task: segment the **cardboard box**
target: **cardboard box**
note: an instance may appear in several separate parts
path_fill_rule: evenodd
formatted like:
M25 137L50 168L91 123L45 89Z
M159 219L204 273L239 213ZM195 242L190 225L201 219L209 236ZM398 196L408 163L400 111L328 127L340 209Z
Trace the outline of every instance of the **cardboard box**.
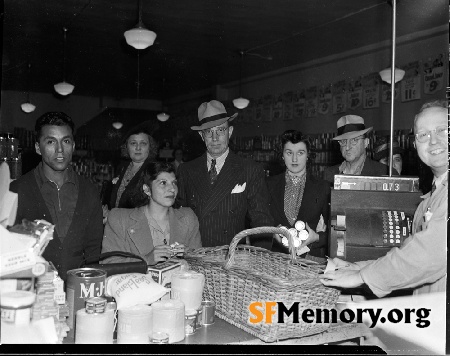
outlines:
M170 260L165 262L156 264L155 266L148 266L147 274L150 274L154 281L158 283L167 288L171 288L171 280L172 274L176 272L181 271L181 262L180 262Z

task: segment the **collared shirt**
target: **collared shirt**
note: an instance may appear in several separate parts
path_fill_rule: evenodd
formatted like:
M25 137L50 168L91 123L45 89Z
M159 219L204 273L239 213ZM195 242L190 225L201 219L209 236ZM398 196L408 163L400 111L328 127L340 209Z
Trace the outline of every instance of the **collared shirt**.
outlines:
M43 168L43 164L42 162L35 168L34 172L41 194L49 210L59 238L63 240L67 233L73 218L77 202L79 187L78 177L70 165L67 169L67 181L59 188L57 184L46 177Z
M342 174L346 174L361 175L361 173L363 169L366 158L367 157L365 153L362 156L361 162L358 165L355 169L353 173L349 173L350 169L349 171L350 166L349 166L347 161L345 159L339 167L339 173Z
M433 182L434 185L435 183L436 189L447 179L447 176L448 172L445 172L445 173L438 177L434 177Z
M286 169L285 178L286 186L285 184L284 207L284 211L287 218L291 225L294 225L300 208L303 196L305 186L306 178L306 169L301 176L297 176L293 175Z
M227 149L220 157L216 158L216 168L217 174L219 174L224 164L229 152L229 148L227 148ZM208 152L207 154L207 167L208 171L209 171L211 167L211 163L213 158Z

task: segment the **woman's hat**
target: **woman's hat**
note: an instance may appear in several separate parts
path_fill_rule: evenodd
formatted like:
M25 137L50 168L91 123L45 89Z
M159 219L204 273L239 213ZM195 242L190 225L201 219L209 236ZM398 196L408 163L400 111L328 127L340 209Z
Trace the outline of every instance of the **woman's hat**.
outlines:
M355 138L360 136L372 130L372 127L366 129L363 118L359 116L355 115L347 115L340 118L337 123L337 130L338 136L334 137L333 140L339 140Z
M200 126L192 126L191 129L194 130L202 130L214 127L222 124L227 121L232 121L238 114L237 112L231 116L228 115L224 106L222 103L216 100L212 100L209 102L205 102L200 105L198 109L198 117L200 122Z
M383 158L388 157L389 153L390 144L391 143L387 142L388 138L383 138L376 142L375 147L373 153L373 159L377 161L381 160ZM398 144L399 143L394 141L393 144L393 155L398 154L403 155L404 151L404 149Z

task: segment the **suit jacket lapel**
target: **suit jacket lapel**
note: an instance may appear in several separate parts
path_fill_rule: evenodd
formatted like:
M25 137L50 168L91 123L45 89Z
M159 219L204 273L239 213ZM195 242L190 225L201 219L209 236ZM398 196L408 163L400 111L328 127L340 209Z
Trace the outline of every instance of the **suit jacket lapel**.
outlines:
M236 158L239 157L230 151L220 172L217 180L212 190L210 187L210 195L202 212L202 216L208 213L218 205L225 197L229 195L236 184L241 184L245 182L239 182L239 172L242 172L240 161ZM208 182L208 186L210 186L209 181Z
M285 174L281 174L277 176L276 177L276 178L272 185L272 192L274 199L272 200L274 205L274 210L277 211L280 217L284 221L283 225L285 226L289 226L289 224L284 212L284 199L286 183L285 182Z
M153 241L147 219L144 212L145 206L138 209L126 209L131 212L129 213L130 221L128 226L126 226L126 232L135 245L140 254L144 254L153 249Z
M314 181L312 181L310 176L307 176L301 205L297 216L297 220L302 220L300 217L302 216L305 221L308 218L304 218L309 216L308 212L308 208L310 205L309 203L313 201L316 194L315 193L316 190Z
M194 185L194 191L198 192L201 201L206 201L210 193L211 187L207 167L207 158L206 153L200 157L200 159L195 162L194 170L193 168L192 173L192 178L193 176L192 182Z

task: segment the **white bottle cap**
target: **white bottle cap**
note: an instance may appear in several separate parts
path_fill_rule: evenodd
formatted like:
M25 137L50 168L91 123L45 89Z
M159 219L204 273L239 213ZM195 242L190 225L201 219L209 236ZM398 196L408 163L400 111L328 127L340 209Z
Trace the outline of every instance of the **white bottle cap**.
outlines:
M305 229L305 223L303 221L299 220L295 223L295 230L296 228L299 232L300 231Z

